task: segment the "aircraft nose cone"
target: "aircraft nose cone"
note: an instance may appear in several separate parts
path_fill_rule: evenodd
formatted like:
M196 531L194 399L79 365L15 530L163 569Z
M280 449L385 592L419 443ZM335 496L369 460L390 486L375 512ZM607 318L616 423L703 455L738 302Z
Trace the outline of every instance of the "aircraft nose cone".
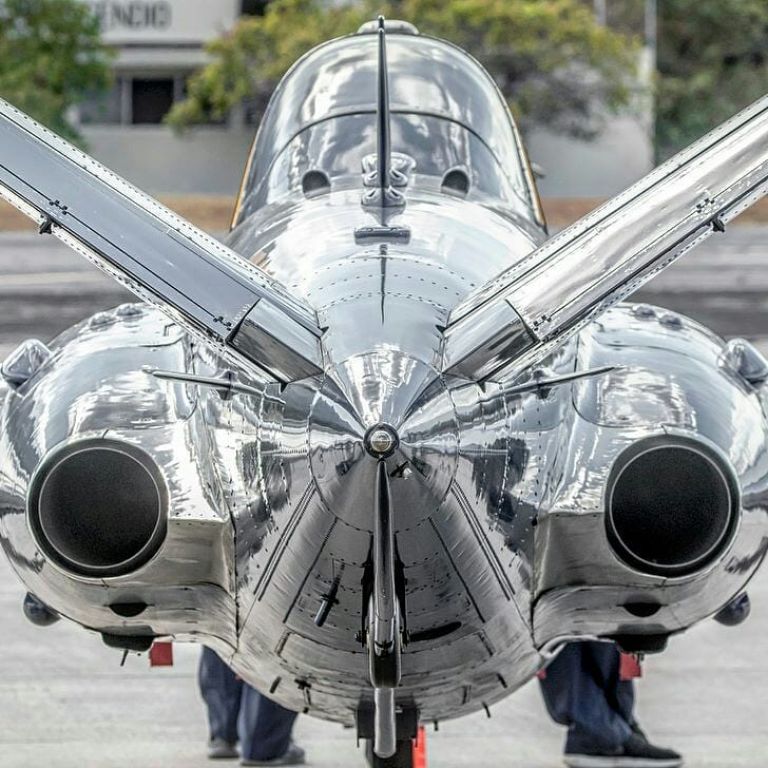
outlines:
M399 444L399 437L396 431L389 424L378 424L369 428L364 438L364 445L367 452L373 457L377 459L387 458L393 454Z
M453 401L437 371L428 365L394 350L378 350L350 358L336 366L315 398L310 412L308 439L310 469L315 487L329 511L358 530L371 530L377 465L385 461L397 526L413 526L436 512L445 499L457 469L459 438L458 420Z

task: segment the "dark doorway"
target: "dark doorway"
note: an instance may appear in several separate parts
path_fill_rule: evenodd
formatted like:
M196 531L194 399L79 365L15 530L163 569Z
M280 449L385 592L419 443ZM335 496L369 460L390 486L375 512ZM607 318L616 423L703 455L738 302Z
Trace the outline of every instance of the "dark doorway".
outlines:
M159 124L173 105L174 99L174 79L133 79L132 84L132 124Z

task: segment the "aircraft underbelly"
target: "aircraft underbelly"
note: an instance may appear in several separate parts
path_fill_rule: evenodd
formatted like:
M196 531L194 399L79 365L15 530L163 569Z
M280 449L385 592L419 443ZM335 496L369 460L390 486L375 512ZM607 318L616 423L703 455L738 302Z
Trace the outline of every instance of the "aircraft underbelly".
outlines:
M493 703L529 678L540 662L533 646L530 626L523 618L529 611L525 590L518 595L509 574L495 559L473 510L465 509L451 493L434 515L410 528L406 522L396 538L403 569L408 643L404 649L401 686L397 700L415 701L425 718L453 717ZM240 631L239 650L233 663L245 676L286 706L332 719L351 722L361 694L367 688L368 658L360 638L365 602L365 572L371 544L371 534L350 525L334 515L314 495L296 525L288 525L272 557L275 564L262 579ZM339 582L326 622L319 628L315 621L337 578Z

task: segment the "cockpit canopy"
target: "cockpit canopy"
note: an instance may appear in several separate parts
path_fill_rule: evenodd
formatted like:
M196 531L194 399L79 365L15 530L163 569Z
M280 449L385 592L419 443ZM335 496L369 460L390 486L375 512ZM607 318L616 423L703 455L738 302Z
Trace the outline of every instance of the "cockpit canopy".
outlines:
M526 172L520 142L506 103L488 73L473 59L453 44L409 32L406 25L388 32L388 70L393 152L409 155L415 162L414 174L442 179L453 169L465 172L471 189L531 218L533 192ZM289 71L276 90L260 128L249 165L240 212L241 219L261 207L302 189L302 181L308 172L321 171L334 185L346 178L361 183L363 158L376 152L377 72L377 36L360 33L326 43L308 53Z

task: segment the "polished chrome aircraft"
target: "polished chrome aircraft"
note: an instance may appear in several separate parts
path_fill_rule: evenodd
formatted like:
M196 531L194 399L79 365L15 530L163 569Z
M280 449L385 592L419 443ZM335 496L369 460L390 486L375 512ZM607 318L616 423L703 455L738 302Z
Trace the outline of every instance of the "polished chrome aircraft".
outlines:
M3 363L0 397L0 539L28 591L27 612L42 623L63 615L127 650L146 650L157 636L204 643L216 649L243 677L286 707L351 725L375 746L375 765L410 766L409 744L418 723L456 717L491 705L530 679L568 638L611 638L630 651L659 650L668 638L718 610L743 591L768 548L767 362L746 340L724 342L688 318L654 307L619 302L768 191L768 100L761 100L568 229L548 239L529 164L506 105L487 73L463 51L400 22L379 21L307 53L278 86L255 141L227 246L205 235L6 103L0 105L0 193L38 223L41 235L57 237L134 291L143 302L98 313L49 343L27 340Z

